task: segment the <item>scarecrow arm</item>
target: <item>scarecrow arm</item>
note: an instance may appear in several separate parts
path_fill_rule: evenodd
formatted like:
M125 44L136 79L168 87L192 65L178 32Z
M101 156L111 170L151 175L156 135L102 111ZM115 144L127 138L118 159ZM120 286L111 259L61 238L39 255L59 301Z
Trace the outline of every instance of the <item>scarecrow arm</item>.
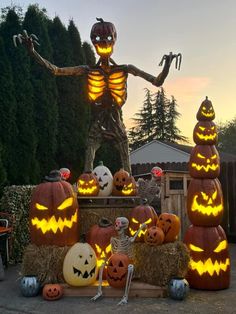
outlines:
M128 73L132 74L132 75L141 77L142 78L151 83L157 87L161 86L164 82L169 72L170 67L173 60L176 59L175 65L176 69L180 69L181 62L182 60L182 56L179 52L179 54L172 54L172 52L171 51L169 55L164 55L160 63L159 64L160 66L164 65L162 72L156 77L150 74L143 71L132 65L127 65L127 69Z
M29 35L28 34L26 30L23 30L23 34L14 35L13 38L14 45L17 46L17 42L24 45L27 49L29 54L34 57L37 62L41 65L48 69L52 74L57 75L72 75L79 76L84 74L87 72L88 68L87 66L83 66L67 67L60 68L55 65L51 63L47 60L40 56L34 48L34 44L39 45L38 39L36 35L33 34Z

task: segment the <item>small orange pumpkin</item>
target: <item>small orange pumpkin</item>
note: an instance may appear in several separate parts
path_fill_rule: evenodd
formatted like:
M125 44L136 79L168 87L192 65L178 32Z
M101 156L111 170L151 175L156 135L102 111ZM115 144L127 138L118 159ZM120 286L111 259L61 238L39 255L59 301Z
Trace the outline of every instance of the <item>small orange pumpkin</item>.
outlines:
M59 284L46 284L43 289L43 297L45 300L52 301L60 299L63 295L63 287Z
M121 169L115 173L113 179L113 186L112 195L117 196L121 196L123 195L122 192L123 189L127 179L129 178L129 173L123 169Z
M145 243L151 246L156 246L161 245L164 241L165 236L163 230L160 228L156 226L153 226L148 229L147 230L145 234L144 239Z
M108 261L107 272L107 280L110 285L111 286L115 288L121 288L125 287L128 271L128 265L130 264L130 260L128 256L124 254L118 253L114 253L116 254L112 254Z
M161 228L163 231L165 236L164 243L174 242L177 238L180 230L180 220L178 216L174 214L170 213L162 213L159 217L159 222L158 220L157 226Z
M129 176L126 180L122 190L122 195L125 196L136 196L137 194L137 188L135 180L133 176Z
M85 173L81 174L78 180L77 185L78 191L78 195L83 196L97 196L99 192L99 187L100 189L99 183L97 178L93 173L89 172L87 173Z

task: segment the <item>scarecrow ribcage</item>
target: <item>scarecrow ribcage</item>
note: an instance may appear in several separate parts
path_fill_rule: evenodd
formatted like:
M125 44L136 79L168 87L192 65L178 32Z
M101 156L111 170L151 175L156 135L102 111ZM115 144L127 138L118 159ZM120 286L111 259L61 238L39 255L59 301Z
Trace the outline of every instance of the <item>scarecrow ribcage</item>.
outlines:
M107 77L98 71L91 71L88 75L88 92L90 101L95 102L101 100L103 95L106 93L104 92L109 92L112 97L114 101L118 106L122 106L125 102L127 97L127 74L123 71L114 72L108 75Z

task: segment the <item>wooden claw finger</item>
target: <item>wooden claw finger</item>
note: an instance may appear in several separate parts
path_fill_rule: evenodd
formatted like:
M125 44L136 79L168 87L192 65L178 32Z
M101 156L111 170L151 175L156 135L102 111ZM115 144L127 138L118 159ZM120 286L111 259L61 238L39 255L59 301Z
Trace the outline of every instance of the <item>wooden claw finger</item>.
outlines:
M17 41L16 40L18 36L16 35L14 35L13 38L13 42L15 47L17 47Z
M180 70L180 68L182 60L182 56L180 53L176 55L176 69Z
M162 66L164 61L165 61L167 56L165 55L164 55L161 60L159 64L159 66Z
M37 41L39 41L38 37L34 34L31 34L30 37L31 38Z
M23 30L23 35L24 33L25 38L28 38L28 34L26 30Z
M17 38L20 43L21 45L22 43L22 36L23 35L19 34L18 33Z
M32 40L33 43L39 46L40 46L39 42L36 40Z

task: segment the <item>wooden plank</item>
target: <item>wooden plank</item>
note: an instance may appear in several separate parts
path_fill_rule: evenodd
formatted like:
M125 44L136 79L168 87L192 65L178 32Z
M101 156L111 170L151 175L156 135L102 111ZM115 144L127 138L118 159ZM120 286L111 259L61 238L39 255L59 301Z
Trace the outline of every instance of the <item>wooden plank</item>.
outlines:
M141 282L133 281L130 288L129 297L152 298L166 297L167 295L167 288L165 287L160 287ZM73 287L66 284L63 285L64 291L64 295L70 297L74 296L83 297L92 297L96 295L97 291L98 282L97 281L94 285L83 287ZM110 287L107 282L104 282L103 289L102 287L104 297L122 297L124 294L124 289L118 289Z

